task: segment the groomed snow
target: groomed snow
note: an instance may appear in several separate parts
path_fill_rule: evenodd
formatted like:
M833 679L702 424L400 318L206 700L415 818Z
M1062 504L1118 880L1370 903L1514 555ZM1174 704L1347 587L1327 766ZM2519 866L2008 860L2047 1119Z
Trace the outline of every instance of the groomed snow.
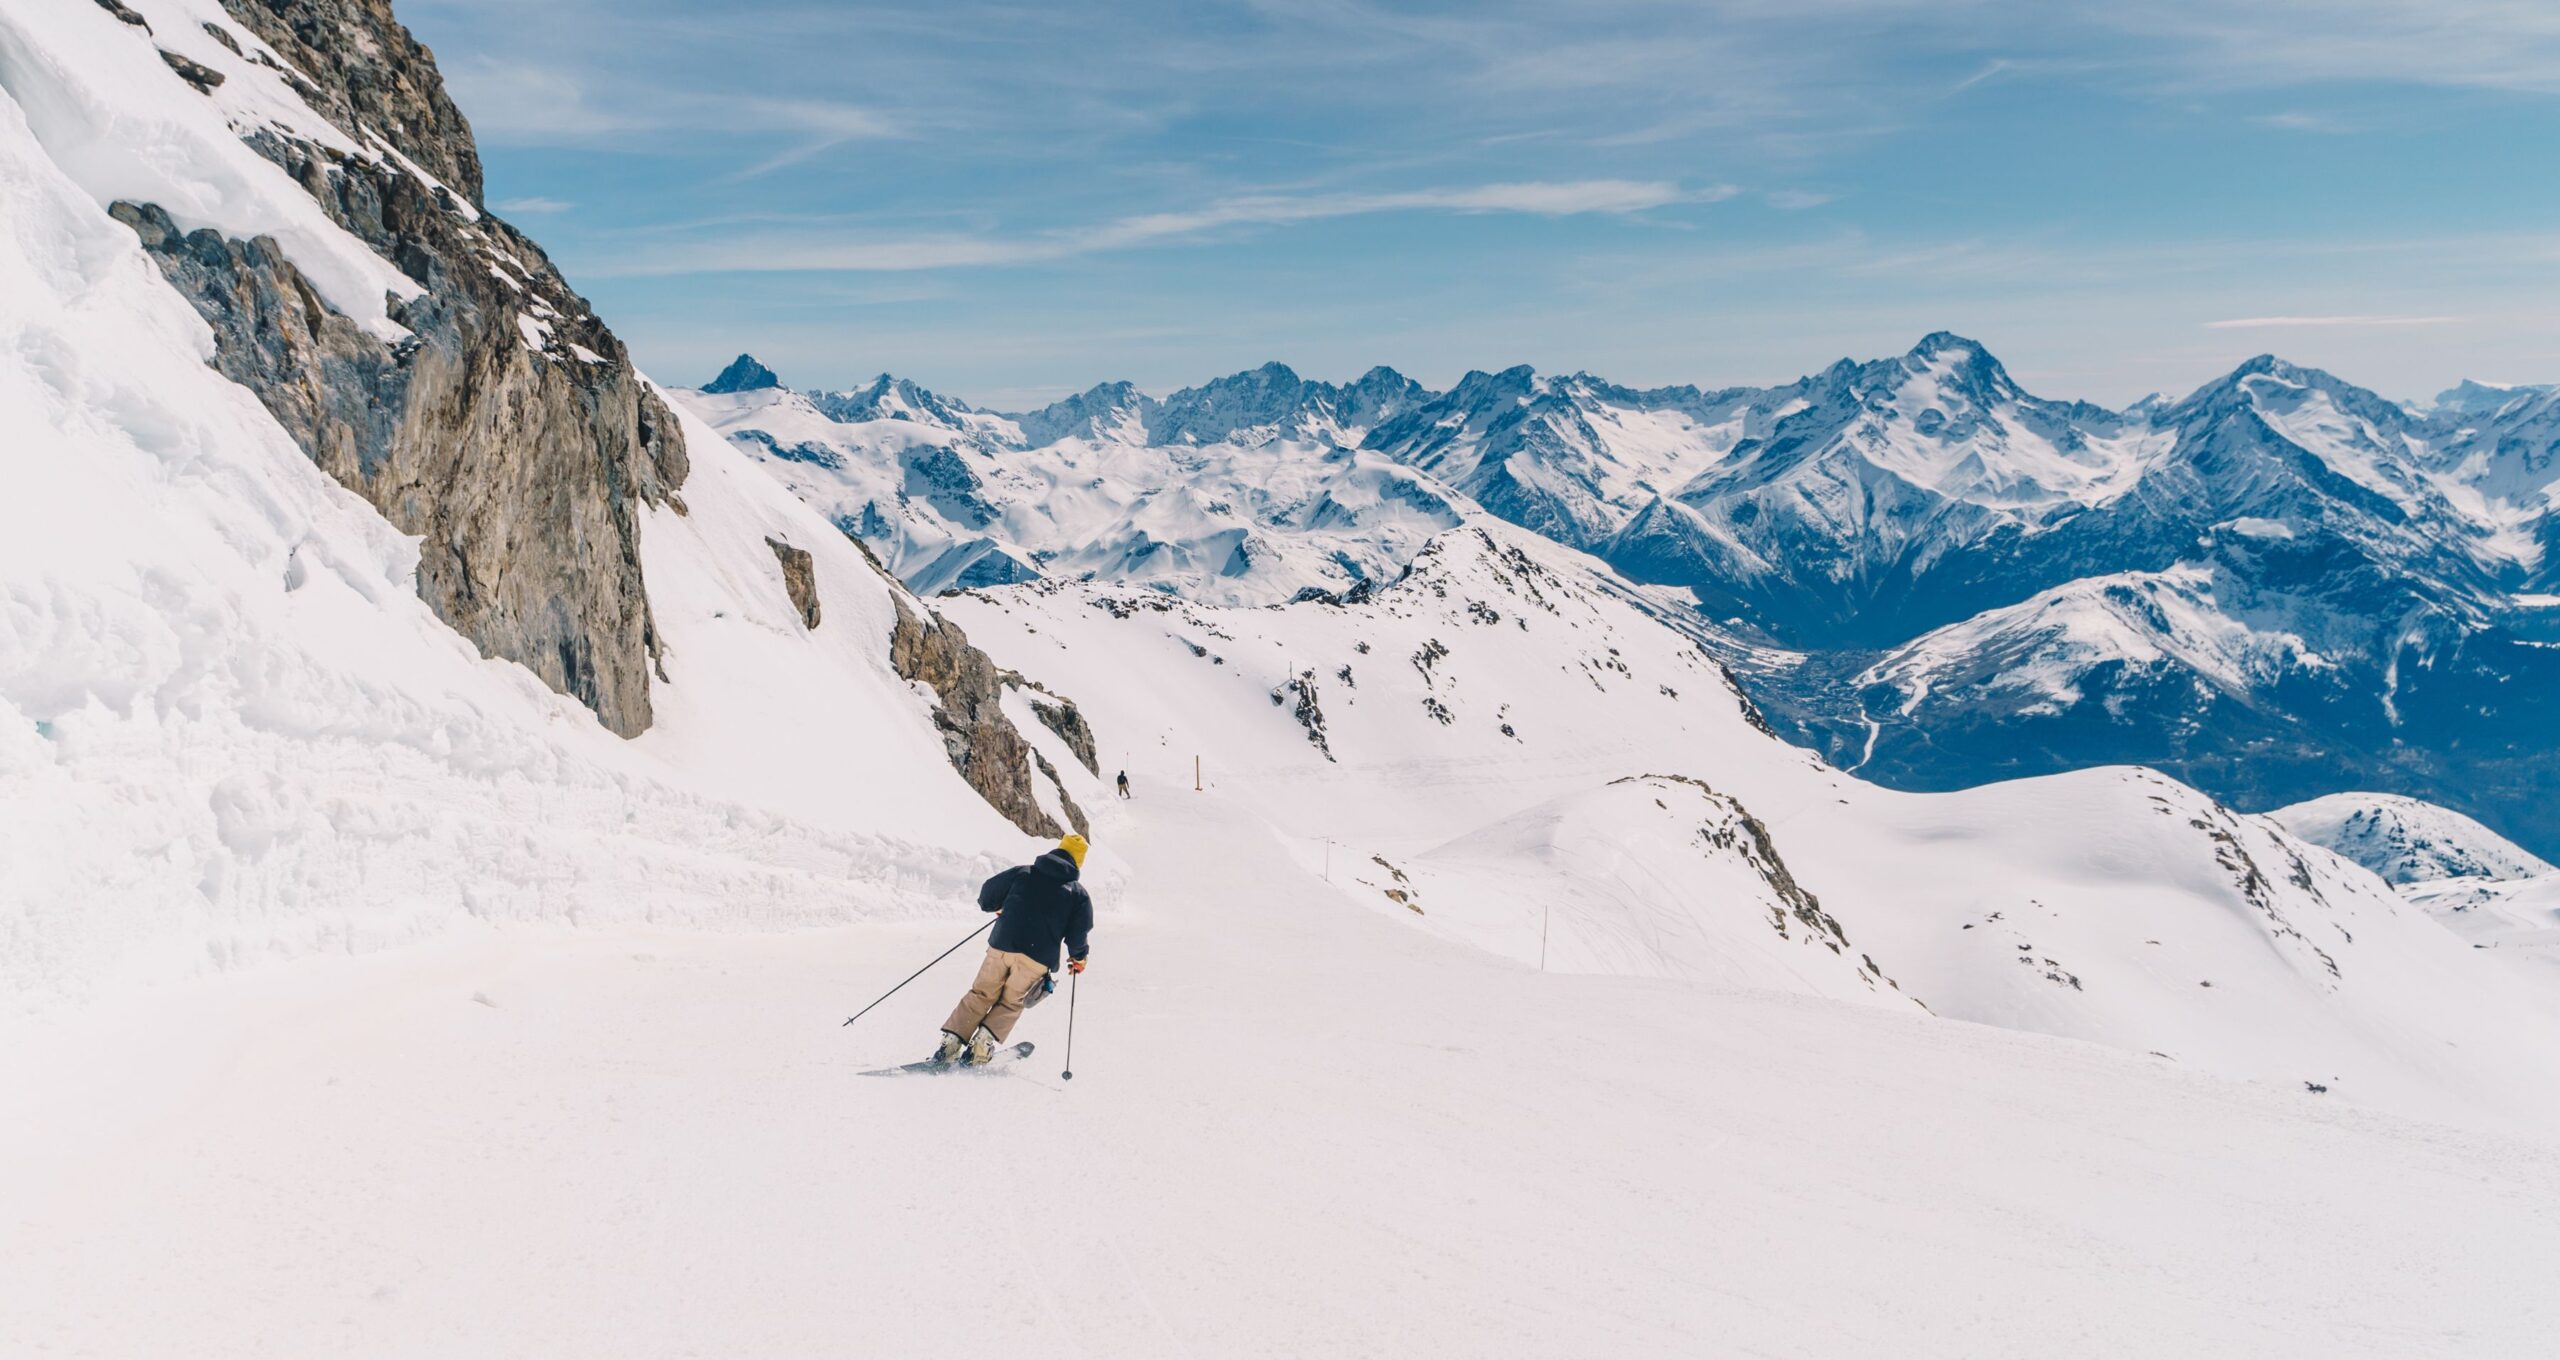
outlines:
M527 931L191 986L16 1034L0 1052L0 1160L19 1181L0 1220L0 1350L129 1356L576 1355L1555 1356L1979 1356L2522 1357L2541 1354L2554 1318L2545 1281L2560 1256L2560 1149L2207 1078L2150 1058L1858 1005L1692 983L1549 973L1438 941L1345 902L1238 797L1151 785L1107 832L1138 870L1103 902L1093 970L1079 985L1073 1082L1062 1082L1064 998L1025 1018L1040 1052L1006 1076L875 1079L854 1072L914 1055L966 975L949 963L848 1031L837 1022L969 927L965 904L933 928L866 926L767 938L645 930Z

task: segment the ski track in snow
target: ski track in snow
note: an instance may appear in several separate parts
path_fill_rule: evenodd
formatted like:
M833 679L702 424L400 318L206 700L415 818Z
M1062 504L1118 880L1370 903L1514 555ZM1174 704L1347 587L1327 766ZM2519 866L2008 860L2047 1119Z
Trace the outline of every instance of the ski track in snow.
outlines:
M0 1350L127 1356L962 1354L1037 1348L1079 1355L2160 1355L2521 1357L2540 1354L2552 1316L2542 1285L2560 1254L2560 1145L2416 1123L2070 1043L1775 993L1539 972L1437 941L1345 903L1238 802L1184 791L1151 796L1122 813L1134 926L1107 897L1077 1019L1077 1080L861 1082L855 1071L921 1049L967 970L947 963L849 1031L836 1022L957 931L871 925L765 938L614 928L516 932L178 985L116 1006L20 1022L0 1051L0 1147L16 1183L0 1223ZM1024 1020L1041 1064L1063 1050L1064 1011L1044 1004Z

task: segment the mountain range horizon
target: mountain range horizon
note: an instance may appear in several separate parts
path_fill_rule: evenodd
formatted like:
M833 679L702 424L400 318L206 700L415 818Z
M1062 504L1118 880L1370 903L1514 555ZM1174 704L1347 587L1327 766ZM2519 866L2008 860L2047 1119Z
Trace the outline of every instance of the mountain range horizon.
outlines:
M2035 396L1981 343L1941 329L1887 359L1845 359L1781 386L1621 386L1595 374L1478 369L1435 391L1382 364L1343 384L1308 378L1278 360L1155 396L1109 381L1032 411L994 413L887 373L860 387L797 393L746 354L695 395L704 415L928 593L1065 579L1149 580L1166 590L1243 602L1346 589L1393 574L1430 535L1464 518L1455 498L1605 562L1733 669L1779 730L1846 769L1919 790L2108 764L2150 764L2260 811L2353 788L2430 799L2470 814L2546 854L2560 854L2560 819L2545 813L2543 741L2560 733L2560 712L2538 696L2560 683L2552 602L2560 599L2560 388L2462 382L2425 404L2396 402L2335 375L2264 353L2177 398L2155 394L2121 408ZM1048 508L1061 495L1105 498L1109 519Z
M1410 383L1432 394L1454 392L1471 380L1536 377L1615 383L1589 367L1551 373L1526 362L1495 368L1470 368L1446 388L1435 388L1414 379L1392 364L1374 364L1356 377L1340 382L1310 377L1285 360L1273 359L1157 393L1124 379L1098 380L1039 407L977 403L948 388L923 384L887 368L862 383L839 385L819 384L793 390L847 394L903 383L971 411L1011 417L1035 416L1099 396L1133 395L1160 402L1253 375L1273 375L1291 382L1345 389L1383 379ZM2499 382L2467 377L2423 400L2382 397L2412 411L2476 410L2486 402L2550 390L2560 382ZM744 351L696 391L720 392L791 386L750 351ZM2189 395L2272 365L2351 382L2330 369L2292 362L2276 351L2262 351L2199 383ZM1977 353L2007 372L2006 366L1987 345L1949 329L1933 330L1895 357L1922 356L1950 346ZM1692 380L1629 390L1661 392L1685 389L1702 394L1781 386L1777 383L1709 385ZM2077 397L2071 403L2124 413L2176 402L2167 391L2155 391L2117 407ZM1807 377L1873 362L1846 356L1801 376Z

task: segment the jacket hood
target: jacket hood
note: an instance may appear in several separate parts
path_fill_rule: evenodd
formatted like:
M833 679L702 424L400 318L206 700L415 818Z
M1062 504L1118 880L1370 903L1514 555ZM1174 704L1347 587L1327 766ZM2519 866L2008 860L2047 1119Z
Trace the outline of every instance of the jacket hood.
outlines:
M1080 876L1080 870L1070 855L1062 849L1055 849L1041 855L1032 861L1030 868L1034 875L1055 881L1073 882Z

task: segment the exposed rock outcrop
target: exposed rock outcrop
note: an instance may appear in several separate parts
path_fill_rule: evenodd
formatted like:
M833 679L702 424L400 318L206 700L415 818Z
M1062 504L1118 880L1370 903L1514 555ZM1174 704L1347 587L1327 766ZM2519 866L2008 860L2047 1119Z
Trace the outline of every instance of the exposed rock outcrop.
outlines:
M156 205L120 203L113 207L214 330L217 369L253 390L316 463L421 542L420 596L485 654L521 663L627 737L650 725L650 672L659 647L638 562L638 508L671 503L689 469L675 419L630 366L625 350L530 240L480 208L481 170L467 124L446 95L432 57L392 16L386 0L224 0L230 16L285 57L293 87L369 155L349 155L262 129L245 140L293 176L333 218L426 290L389 310L412 337L386 345L332 310L273 242L179 233Z
M821 608L815 581L813 554L769 536L764 540L775 553L783 569L786 592L807 629L813 630L818 627L821 619Z
M159 54L165 63L182 79L201 93L210 94L228 79L223 73L204 66L178 53L162 49Z
M1856 958L1858 973L1871 984L1900 990L1899 984L1883 972L1869 955L1855 952L1844 930L1813 894L1801 886L1780 855L1768 827L1736 799L1689 775L1650 774L1617 779L1612 784L1648 783L1684 786L1702 796L1716 816L1697 829L1699 845L1716 853L1737 857L1762 879L1776 899L1770 906L1772 928L1782 937L1791 938L1790 920L1803 929L1812 940L1836 955Z
M96 0L100 7L124 23L141 28L147 33L151 32L149 24L142 16L120 0Z
M1053 702L1035 695L1029 700L1034 714L1065 743L1090 775L1099 776L1095 737L1073 700L1060 699Z
M1087 816L1067 791L1059 772L1046 756L1035 749L1032 755L1039 772L1049 780L1059 799L1069 822L1077 835L1089 837L1091 828Z
M920 612L900 594L893 594L896 613L889 656L897 675L930 688L937 698L934 718L954 768L992 807L1027 834L1061 836L1064 830L1038 802L1033 781L1035 752L1001 709L1007 675L971 643L956 623ZM1057 786L1056 771L1040 760L1048 778ZM1081 831L1082 814L1065 803Z

